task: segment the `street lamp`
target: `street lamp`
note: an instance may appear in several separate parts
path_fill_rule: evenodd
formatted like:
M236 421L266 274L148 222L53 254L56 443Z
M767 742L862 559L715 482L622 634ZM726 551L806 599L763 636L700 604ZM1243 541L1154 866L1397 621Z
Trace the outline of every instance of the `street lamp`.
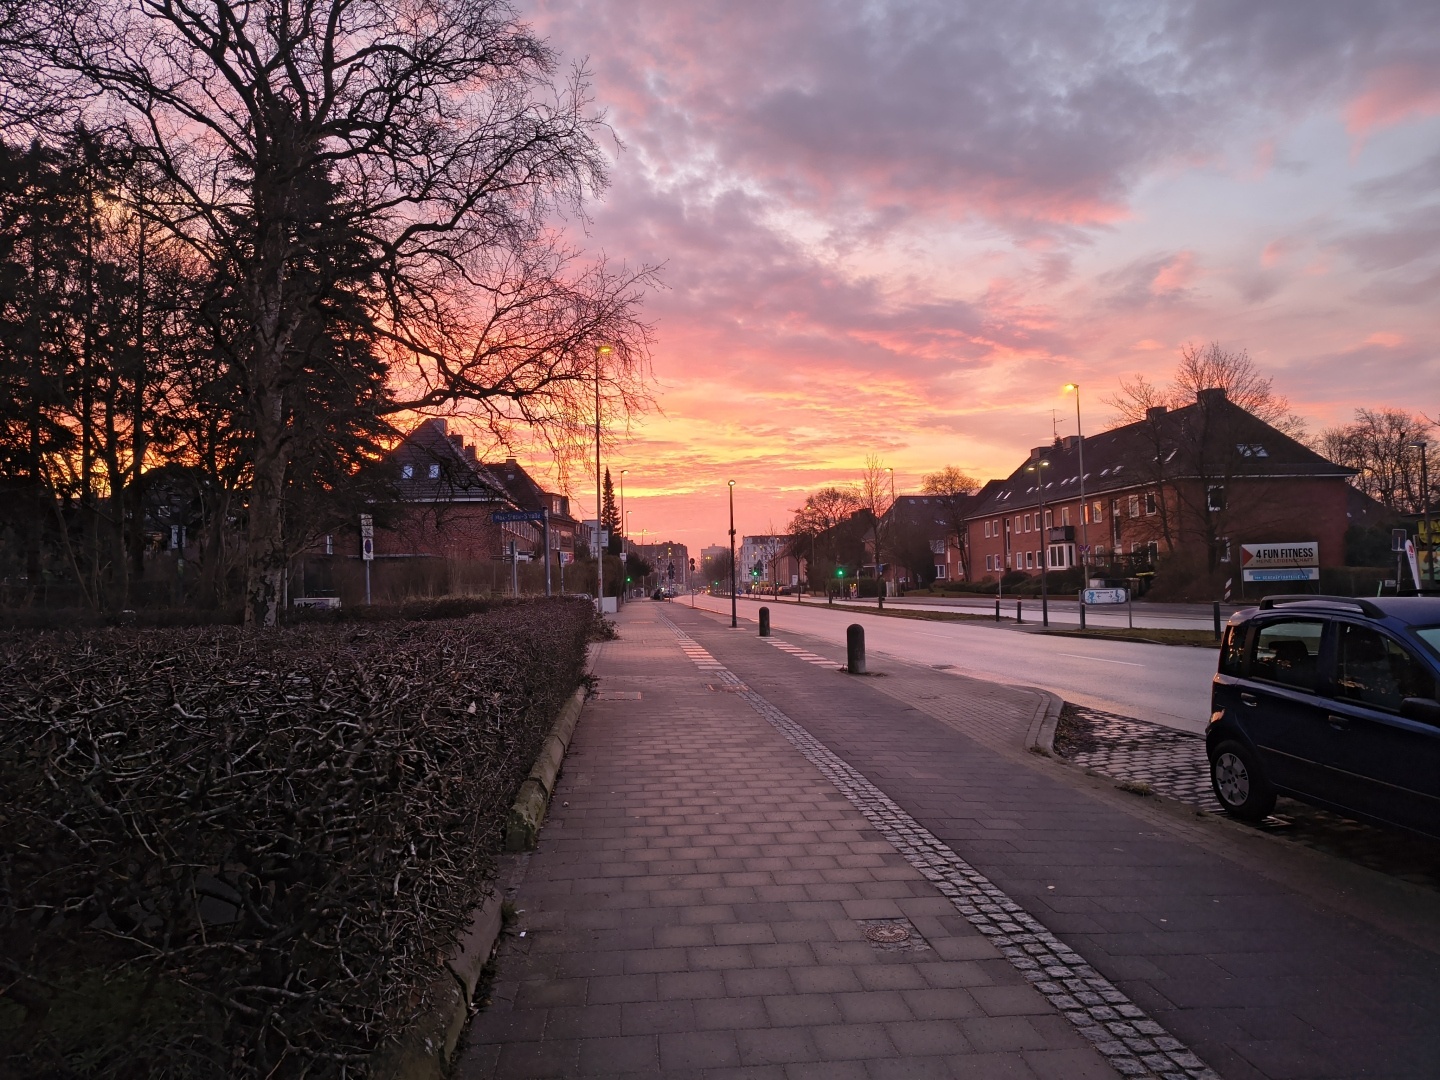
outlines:
M730 546L730 577L732 605L732 628L738 628L736 589L735 542L736 531L734 525L734 502L733 498L735 482L732 478L728 481L729 493L729 502L730 524L729 530Z
M597 509L597 515L595 535L597 570L597 612L603 617L603 546L601 540L602 534L603 500L601 465L601 394L602 358L612 352L612 346L603 344L595 346L595 433Z
M1048 558L1049 536L1046 520L1046 505L1043 469L1052 465L1049 461L1042 458L1027 466L1027 471L1036 473L1038 486L1040 493L1040 528L1042 540L1041 559L1041 567L1042 625L1048 628Z
M622 538L623 542L622 547L622 557L628 546L628 522L625 516L624 498L624 491L625 477L628 470L622 469L620 472L620 518L623 530Z
M1083 454L1083 435L1081 424L1080 387L1078 383L1067 383L1063 389L1067 392L1073 390L1076 396L1077 438L1081 511L1082 539L1081 554L1082 578L1079 594L1082 628L1084 620L1084 601L1085 589L1088 584L1088 563L1090 555L1090 548L1088 538L1088 522L1089 510L1085 494L1085 474Z
M891 539L893 548L894 532L896 523L895 516L896 511L895 508L896 504L894 482L894 471L892 467L886 467L886 471L889 477L889 481L891 500L889 511L892 520L891 525L892 534Z
M1427 565L1426 576L1432 589L1435 584L1435 546L1431 522L1431 501L1428 480L1428 440L1416 440L1408 445L1421 450L1422 486L1421 494L1427 557ZM1417 590L1420 585L1417 580Z

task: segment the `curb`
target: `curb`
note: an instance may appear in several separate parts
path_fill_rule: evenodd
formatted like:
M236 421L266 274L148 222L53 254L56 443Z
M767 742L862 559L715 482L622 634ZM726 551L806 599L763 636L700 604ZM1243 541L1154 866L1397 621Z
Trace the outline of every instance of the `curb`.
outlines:
M492 892L471 917L470 923L429 991L431 1006L393 1047L376 1054L370 1073L379 1080L442 1080L453 1058L485 965L497 942L502 926L503 890L491 882ZM505 851L532 850L565 753L576 726L586 691L581 685L564 704L511 808L506 829Z
M1054 756L1053 740L1064 701L1057 695L1050 691L1032 687L1024 687L1040 696L1040 701L1027 727L1024 742L1024 749L1041 751L1047 756Z

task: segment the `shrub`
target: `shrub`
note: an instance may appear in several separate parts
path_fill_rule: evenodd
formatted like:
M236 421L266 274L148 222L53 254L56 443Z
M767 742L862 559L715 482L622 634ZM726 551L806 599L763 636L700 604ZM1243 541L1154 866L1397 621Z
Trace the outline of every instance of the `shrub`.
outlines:
M505 815L560 706L583 677L584 647L597 619L584 602L557 600L518 605L464 619L301 626L255 636L230 628L0 635L0 833L0 959L10 991L0 1002L0 1072L62 1076L321 1076L363 1072L365 1055L407 1026L492 875Z

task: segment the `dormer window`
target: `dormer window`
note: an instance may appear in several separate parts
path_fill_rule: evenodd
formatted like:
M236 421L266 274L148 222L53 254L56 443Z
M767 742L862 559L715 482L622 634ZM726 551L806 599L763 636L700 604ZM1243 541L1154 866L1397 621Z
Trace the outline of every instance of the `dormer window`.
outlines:
M437 462L428 466L428 478L433 480L440 478L440 466Z
M401 479L412 479L414 476L414 466L411 464L403 464L401 471Z
M1263 444L1253 443L1238 443L1237 450L1242 457L1251 458L1263 458L1268 457L1268 451Z

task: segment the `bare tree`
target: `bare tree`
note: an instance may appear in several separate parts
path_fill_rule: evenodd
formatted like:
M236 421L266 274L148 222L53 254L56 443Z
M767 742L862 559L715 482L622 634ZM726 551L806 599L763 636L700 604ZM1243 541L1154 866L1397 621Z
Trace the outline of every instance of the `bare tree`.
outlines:
M840 550L838 527L851 519L864 505L857 490L848 486L833 486L820 489L808 496L803 506L793 511L782 554L806 561L807 581L814 582L815 563L822 557L832 564L839 562Z
M392 367L390 409L450 411L475 403L497 433L523 423L562 443L592 414L597 383L612 417L626 415L644 399L649 335L637 312L652 273L582 263L553 227L555 212L581 212L584 200L607 182L598 142L604 121L590 110L583 71L556 86L556 56L499 0L221 0L198 6L166 0L47 0L43 66L54 82L79 79L94 92L87 111L125 130L136 154L160 178L150 211L157 223L238 280L247 333L234 350L244 377L250 436L246 605L247 625L275 622L285 561L283 501L296 430L291 398L307 359L296 338L329 300L335 276L305 272L340 235L352 245L343 280L368 309L370 324Z
M1428 502L1433 504L1440 489L1440 447L1432 437L1435 425L1425 417L1394 408L1372 409L1356 409L1354 422L1324 430L1320 435L1321 452L1331 460L1356 470L1352 483L1360 490L1386 507L1401 513L1420 513ZM1429 456L1428 468L1422 468L1420 442ZM1428 472L1431 485L1430 492L1422 492L1422 478Z
M887 531L886 542L890 540L887 529L882 531L882 521L893 503L893 475L883 464L880 456L871 454L866 457L859 487L859 493L862 504L871 514L874 549L874 558L877 589L877 605L883 607L884 586L880 571L883 563L881 533Z
M922 479L921 492L933 498L940 504L943 521L955 540L961 563L961 570L966 581L970 580L968 533L965 518L974 502L974 496L981 486L975 478L953 465L947 465L936 472L925 475Z
M1195 402L1199 391L1206 389L1224 389L1228 400L1265 422L1301 442L1305 442L1305 420L1291 412L1289 400L1274 391L1272 378L1261 375L1246 350L1232 351L1224 349L1217 341L1201 348L1189 343L1181 349L1181 357L1168 386L1158 386L1141 374L1130 380L1122 379L1118 393L1101 400L1116 409L1115 427L1145 420L1151 409L1161 406L1173 411Z

